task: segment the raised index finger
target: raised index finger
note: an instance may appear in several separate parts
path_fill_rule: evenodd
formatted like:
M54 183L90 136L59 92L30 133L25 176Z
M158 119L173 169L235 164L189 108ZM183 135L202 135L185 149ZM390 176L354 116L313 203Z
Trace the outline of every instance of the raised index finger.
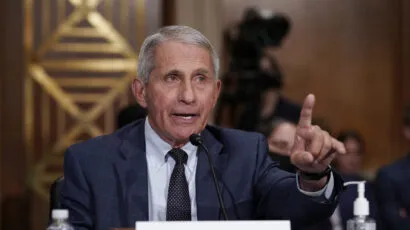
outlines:
M298 123L298 127L301 128L308 128L311 126L312 120L313 109L315 102L315 97L313 94L309 94L305 99L301 110L300 118Z

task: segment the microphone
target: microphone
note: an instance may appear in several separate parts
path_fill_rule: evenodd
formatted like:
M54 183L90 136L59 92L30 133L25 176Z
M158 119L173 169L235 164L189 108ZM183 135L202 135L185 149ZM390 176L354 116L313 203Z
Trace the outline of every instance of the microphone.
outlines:
M190 139L190 142L194 145L202 148L205 152L207 156L212 175L218 198L220 208L222 211L223 216L225 220L228 220L228 218L225 207L223 201L219 185L218 180L217 180L213 164L212 158L208 150L204 144L202 139L200 135L196 134L192 134L189 139Z

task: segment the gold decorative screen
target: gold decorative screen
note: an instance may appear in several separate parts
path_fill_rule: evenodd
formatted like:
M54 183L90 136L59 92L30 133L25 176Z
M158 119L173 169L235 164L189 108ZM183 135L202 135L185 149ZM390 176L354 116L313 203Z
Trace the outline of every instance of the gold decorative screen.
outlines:
M145 34L144 23L144 0L25 0L25 39L24 43L26 52L28 73L25 79L25 126L27 158L27 165L31 167L29 181L34 191L44 198L48 197L50 184L57 178L62 175L63 155L66 148L75 142L111 132L116 129L116 115L120 108L134 102L130 92L130 83L135 76L136 68L137 50Z

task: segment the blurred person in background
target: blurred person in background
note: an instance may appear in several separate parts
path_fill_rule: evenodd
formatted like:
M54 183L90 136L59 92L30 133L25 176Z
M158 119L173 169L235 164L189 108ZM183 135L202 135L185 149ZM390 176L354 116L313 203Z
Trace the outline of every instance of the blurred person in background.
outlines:
M270 155L273 160L279 162L279 168L292 173L296 172L295 166L291 164L290 156L292 145L293 147L296 130L296 125L293 123L283 119L274 119L271 123L271 125L267 126L266 131L259 129L266 137L268 142L269 152Z
M363 160L362 158L365 151L365 143L363 138L361 134L354 130L352 130L339 132L338 140L344 143L347 151L346 155L342 157L338 157L335 159L334 166L346 179L350 178L354 180L362 180L364 179L360 176L362 168Z
M406 230L410 229L410 151L407 155L388 166L381 168L378 173L376 180L376 193L380 211L380 216L383 226L379 229L398 230ZM405 110L403 126L403 135L410 144L410 105Z
M132 105L122 108L118 114L117 119L117 128L121 128L124 126L140 119L144 119L147 115L147 113L146 109L142 107L138 104L134 104L136 105Z
M340 173L345 182L352 181L360 181L367 180L362 176L363 164L363 156L365 153L365 142L363 136L356 130L341 131L337 139L344 144L346 149L346 155L339 156L335 159L334 164L335 169ZM333 230L341 230L346 229L346 222L353 217L353 206L354 202L357 197L357 186L348 186L341 195L339 204L334 213L330 218L330 222ZM367 181L365 185L365 195L369 202L370 212L370 217L377 220L377 205L374 192L374 186L371 181Z

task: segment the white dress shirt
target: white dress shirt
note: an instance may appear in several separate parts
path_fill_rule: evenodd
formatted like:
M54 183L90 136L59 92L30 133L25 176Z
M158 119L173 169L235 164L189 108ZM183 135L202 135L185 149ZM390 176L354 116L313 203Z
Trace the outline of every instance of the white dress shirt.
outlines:
M148 170L148 184L149 218L150 221L166 221L166 213L168 190L169 182L175 163L172 157L168 157L167 153L172 149L172 146L159 137L157 133L152 128L149 123L148 118L145 121L145 129L146 155ZM188 142L182 148L188 155L187 163L185 166L185 173L188 184L189 191L191 202L191 214L192 220L197 220L197 214L195 182L197 162L197 147ZM301 190L298 183L297 184L298 189L303 193L312 197L318 197L324 194L326 198L329 198L333 190L333 174L324 188L319 191L313 192L309 192Z
M146 155L148 167L148 180L149 214L149 220L154 221L162 221L166 220L166 214L168 190L169 182L175 163L174 159L172 157L168 157L167 153L172 149L172 146L159 137L149 124L148 119L146 119L145 124ZM195 183L197 160L197 147L188 142L181 148L186 152L188 156L187 164L185 166L185 173L188 184L189 191L191 202L191 214L192 220L197 220L196 197Z
M333 230L343 230L343 226L340 211L339 206L337 206L334 212L330 218L330 220L332 227Z

